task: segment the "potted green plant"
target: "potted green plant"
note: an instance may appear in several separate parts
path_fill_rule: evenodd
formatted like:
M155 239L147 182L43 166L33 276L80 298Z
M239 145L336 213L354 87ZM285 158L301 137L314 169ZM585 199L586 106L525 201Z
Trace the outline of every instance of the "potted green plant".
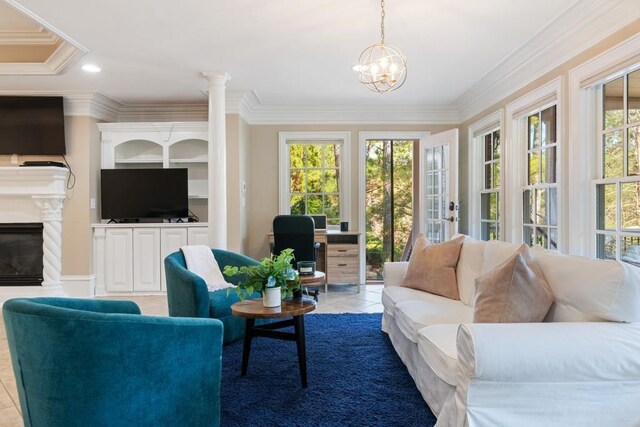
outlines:
M234 289L238 296L242 300L256 292L261 292L263 296L263 303L265 307L275 307L280 306L282 298L293 296L293 291L300 287L300 280L296 271L292 268L293 254L293 249L286 249L276 256L265 257L258 265L237 267L235 266L225 266L223 271L225 275L229 276L242 275L242 279ZM228 293L233 289L229 288Z

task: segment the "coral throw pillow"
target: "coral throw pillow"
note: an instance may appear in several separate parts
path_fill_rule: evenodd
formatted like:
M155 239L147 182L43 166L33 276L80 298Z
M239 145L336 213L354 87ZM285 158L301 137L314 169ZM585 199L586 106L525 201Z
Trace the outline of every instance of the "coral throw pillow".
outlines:
M508 323L539 322L543 321L554 300L553 296L541 270L530 255L528 246L523 244L514 255L501 264L476 279L476 287L473 322L478 323Z
M422 233L418 237L413 248L406 273L401 285L435 294L459 301L459 294L455 270L465 236L463 236L438 244L431 244Z

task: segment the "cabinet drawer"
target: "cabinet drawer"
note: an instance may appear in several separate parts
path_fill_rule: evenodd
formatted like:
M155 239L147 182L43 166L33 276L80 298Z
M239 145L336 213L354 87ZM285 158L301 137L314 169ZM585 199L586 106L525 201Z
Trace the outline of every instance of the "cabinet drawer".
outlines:
M357 257L328 257L327 279L328 283L358 283L359 279L359 263Z
M358 245L348 244L329 244L327 247L327 257L353 257L358 258Z

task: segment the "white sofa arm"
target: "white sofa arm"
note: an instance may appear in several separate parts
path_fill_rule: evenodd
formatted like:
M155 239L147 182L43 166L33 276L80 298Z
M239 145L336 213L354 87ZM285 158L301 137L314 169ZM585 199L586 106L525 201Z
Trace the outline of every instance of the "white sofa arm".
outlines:
M562 427L569 426L605 426L630 427L640 425L640 413L637 409L640 396L640 324L606 323L585 323L480 324L464 324L458 329L457 344L459 368L455 396L445 404L438 419L439 424L460 427L493 425Z
M384 262L384 269L383 273L384 277L384 286L395 286L400 285L407 269L409 262Z
M640 381L640 324L586 322L580 323L477 324L464 324L459 328L457 340L459 362L464 374L479 381L530 382L587 381Z

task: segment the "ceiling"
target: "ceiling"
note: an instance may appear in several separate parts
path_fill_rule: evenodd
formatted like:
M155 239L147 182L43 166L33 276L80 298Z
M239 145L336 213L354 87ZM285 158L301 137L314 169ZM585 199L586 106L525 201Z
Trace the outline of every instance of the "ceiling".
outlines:
M121 103L187 103L204 102L207 83L201 75L202 71L225 71L233 77L227 86L230 91L255 90L264 105L335 105L450 106L526 45L540 37L546 27L580 8L581 3L601 3L604 8L611 0L489 0L386 0L386 42L398 46L408 58L408 76L405 85L398 91L382 95L371 92L358 83L353 67L364 47L379 41L380 5L377 0L239 0L229 1L217 0L180 2L173 0L63 0L0 0L0 8L4 3L25 8L66 41L88 51L81 59L67 65L60 75L48 76L0 75L0 91L96 91ZM94 63L102 68L102 73L90 74L80 70L84 63ZM0 32L13 22L0 12Z

